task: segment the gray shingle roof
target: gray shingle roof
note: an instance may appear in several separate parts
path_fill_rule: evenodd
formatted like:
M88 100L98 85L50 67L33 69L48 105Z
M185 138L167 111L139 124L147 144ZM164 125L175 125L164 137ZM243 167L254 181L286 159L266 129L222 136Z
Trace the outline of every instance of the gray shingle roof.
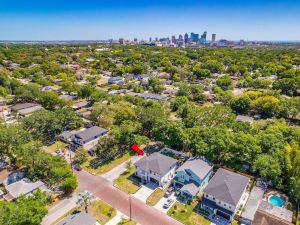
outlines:
M210 181L206 188L204 190L205 193L213 196L217 199L227 203L231 205L236 206L241 198L243 193L249 182L249 178L245 176L236 173L220 168L213 177Z
M212 164L199 158L193 158L188 160L177 169L177 171L191 170L194 173L201 179L205 178L205 176L209 173L213 166L212 165Z
M193 183L191 183L184 185L181 189L181 191L188 191L191 195L195 196L197 195L199 191L199 187L197 186Z
M78 213L69 215L57 224L58 225L93 225L97 222L96 219L89 214L85 212L82 212Z
M91 127L80 132L75 134L76 137L82 139L83 141L93 139L93 137L101 135L103 135L109 131L105 129L97 126L92 126L94 127Z
M45 185L42 181L32 182L29 180L25 178L21 180L6 186L6 190L15 198L19 197L22 194L26 195L38 189L44 190L48 190L47 189Z
M22 104L17 104L11 107L11 108L13 111L17 111L28 108L33 107L38 105L40 104L34 103L20 103Z
M177 162L175 159L161 154L157 152L156 152L148 156L143 158L136 162L135 165L143 170L149 172L151 169L151 171L159 174L162 175L166 174Z

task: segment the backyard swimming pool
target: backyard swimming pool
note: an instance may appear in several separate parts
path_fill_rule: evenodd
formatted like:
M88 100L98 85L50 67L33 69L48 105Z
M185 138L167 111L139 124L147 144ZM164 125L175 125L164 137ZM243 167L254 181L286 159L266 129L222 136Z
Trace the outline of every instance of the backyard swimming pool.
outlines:
M277 206L282 207L285 205L285 200L283 198L273 195L271 195L268 200L268 202L272 204Z

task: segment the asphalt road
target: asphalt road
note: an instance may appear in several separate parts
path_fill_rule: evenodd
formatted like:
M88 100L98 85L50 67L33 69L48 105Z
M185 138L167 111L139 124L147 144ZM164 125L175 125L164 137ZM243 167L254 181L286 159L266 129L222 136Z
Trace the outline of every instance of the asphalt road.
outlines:
M102 177L93 175L83 170L79 172L77 171L75 172L78 178L79 185L78 192L86 190L92 193L97 197L101 199L109 204L113 207L129 217L131 216L132 219L143 225L181 225L183 224L156 209L152 207L147 205L141 201L116 188L107 180Z

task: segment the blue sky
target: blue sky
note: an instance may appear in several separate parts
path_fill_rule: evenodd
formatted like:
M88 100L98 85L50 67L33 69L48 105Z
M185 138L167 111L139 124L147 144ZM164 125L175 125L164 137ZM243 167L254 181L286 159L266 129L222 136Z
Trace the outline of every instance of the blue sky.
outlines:
M294 0L214 0L207 1L199 0L160 0L141 0L137 1L129 0L57 0L1 0L0 5L0 40L94 40L123 37L130 39L136 38L141 39L147 39L151 37L164 37L193 32L202 33L205 29L210 36L213 32L217 34L217 39L224 38L232 40L246 39L253 40L300 40L300 0Z

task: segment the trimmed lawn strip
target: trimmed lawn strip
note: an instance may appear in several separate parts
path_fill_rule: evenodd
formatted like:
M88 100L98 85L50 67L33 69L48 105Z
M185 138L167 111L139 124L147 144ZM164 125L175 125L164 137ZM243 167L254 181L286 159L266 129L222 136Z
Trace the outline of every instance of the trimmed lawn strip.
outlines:
M211 222L206 219L202 216L192 210L196 207L197 203L197 201L195 201L191 203L193 204L188 205L184 205L178 202L177 202L168 210L167 214L170 216L186 225L210 225Z
M82 164L82 167L89 172L96 175L100 175L105 173L109 171L115 167L130 159L131 157L132 156L128 153L125 154L113 160L105 162L105 163L100 166L96 168L92 167L90 164L90 162L94 159L92 158L86 162Z
M114 184L121 190L127 193L132 194L136 193L136 192L142 187L138 186L139 181L138 178L134 177L134 173L135 169L133 166L129 170L120 175L115 181L114 179Z
M137 223L131 220L127 219L121 219L123 220L116 225L136 225Z
M105 224L117 214L116 210L106 203L98 199L94 201L88 206L88 212L101 224Z
M158 188L147 198L146 203L151 206L152 206L156 205L159 201L164 195L167 189L163 190L159 188Z
M53 144L47 147L46 148L53 152L55 152L55 151L60 149L64 149L69 145L65 143L60 141L58 141Z

